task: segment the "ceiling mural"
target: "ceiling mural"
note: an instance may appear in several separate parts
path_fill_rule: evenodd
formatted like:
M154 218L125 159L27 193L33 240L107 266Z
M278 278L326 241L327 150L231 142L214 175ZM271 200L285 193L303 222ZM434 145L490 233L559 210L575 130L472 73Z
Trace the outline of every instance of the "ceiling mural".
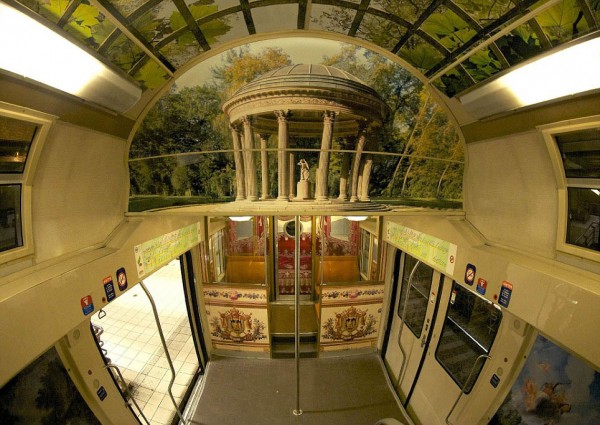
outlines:
M126 73L144 88L158 88L174 76L175 72L194 58L228 41L250 35L281 31L317 30L353 37L371 42L404 60L421 72L423 79L431 82L448 96L452 97L508 68L563 43L579 38L597 30L600 19L600 0L413 0L218 0L148 0L20 0L9 2L38 15L47 25L70 36L94 51L106 62Z
M381 127L370 132L364 152L372 161L371 198L380 203L406 203L418 200L418 205L433 205L446 208L459 208L461 204L462 179L464 164L463 146L445 112L433 98L428 87L404 68L373 51L338 41L293 37L252 43L221 53L190 68L158 101L146 116L132 141L130 153L131 211L176 204L231 201L236 193L235 164L228 118L222 111L222 106L243 86L275 69L299 63L322 64L345 71L376 91L391 112ZM333 200L341 194L344 163L356 154L356 136L341 135L333 140L328 179L328 193ZM277 134L270 134L266 136L265 155L257 155L256 179L261 182L261 193L272 200L278 196L277 175L278 147ZM307 162L309 169L309 181L315 182L322 138L297 134L289 140L288 153ZM294 166L294 181L299 180L299 168ZM266 174L259 172L265 162Z

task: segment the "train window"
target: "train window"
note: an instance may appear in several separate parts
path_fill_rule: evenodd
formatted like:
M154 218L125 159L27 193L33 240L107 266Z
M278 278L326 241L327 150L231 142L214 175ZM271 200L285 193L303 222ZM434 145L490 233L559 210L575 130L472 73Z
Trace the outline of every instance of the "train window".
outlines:
M33 184L33 172L41 151L42 145L48 133L54 117L5 103L0 101L0 264L28 256L33 253L32 225L30 204L32 196Z
M566 243L598 251L600 251L600 185L594 188L576 188L570 187L567 189L568 199L568 213L566 235Z
M369 273L369 265L370 245L371 239L370 234L366 229L361 229L361 247L359 260L360 262L360 273L364 279L368 279Z
M483 361L477 361L478 357L489 353L501 321L502 313L490 303L470 292L454 282L447 314L438 346L436 350L436 358L455 381L466 393L470 392L483 366Z
M25 169L25 165L29 151L38 127L36 124L4 116L0 116L0 173L23 173Z
M559 152L564 174L567 198L567 208L566 227L563 237L566 244L584 248L598 252L600 248L600 134L600 126L596 126L554 134L554 139Z
M220 229L212 235L209 240L210 258L212 262L212 266L213 280L217 282L221 281L224 277L225 271L225 260L224 241L225 229Z
M405 317L405 324L413 333L418 338L420 338L427 310L433 275L433 269L425 264L420 263L415 271L408 292L407 289L409 284L410 276L417 262L415 258L405 255L402 276L402 282L400 300L397 313L402 318L405 302L407 302ZM408 293L408 300L405 301L407 291Z
M557 145L560 151L566 178L589 178L600 179L600 127L562 133L555 136Z
M21 184L9 184L7 185L0 185L0 251L6 251L23 245L22 229L21 224Z

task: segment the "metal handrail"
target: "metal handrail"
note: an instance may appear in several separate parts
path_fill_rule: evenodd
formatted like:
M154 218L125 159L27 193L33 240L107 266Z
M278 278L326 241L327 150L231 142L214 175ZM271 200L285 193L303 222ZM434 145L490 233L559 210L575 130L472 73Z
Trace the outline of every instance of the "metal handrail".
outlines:
M300 408L300 352L299 354L300 346L299 328L300 324L300 256L300 216L296 215L295 218L295 227L296 231L294 236L295 238L295 253L294 257L295 261L294 273L295 287L295 339L295 355L296 377L296 401L295 408L292 413L296 416L300 416L303 412Z
M119 387L123 384L124 388L122 392L126 399L128 405L131 405L130 402L133 402L139 413L146 423L146 424L150 425L150 423L144 414L142 409L140 408L135 399L129 392L127 389L127 383L124 378L118 366L112 363L108 363L103 367L106 369L114 369L118 376L118 380L120 383Z
M483 354L478 356L474 363L466 380L461 389L461 391L445 419L445 423L448 425L453 425L449 422L449 418L458 404L459 401L464 394L466 394L465 391L467 385L470 381L472 375L475 369L475 367L481 358L491 359L491 355Z
M154 300L152 296L145 285L143 281L140 281L140 285L146 294L151 304L155 320L162 345L165 355L171 371L171 379L168 388L168 392L177 414L184 425L187 423L182 414L173 395L172 391L172 387L174 383L176 374L174 367L164 336L159 318L157 309Z
M407 285L407 290L404 302L402 313L399 333L398 340L398 344L400 349L403 356L402 362L399 374L398 382L398 386L400 386L404 375L407 355L402 345L401 341L401 337L403 329L405 322L406 311L407 309L410 290L412 283L413 278L416 271L421 262L417 261L410 274ZM401 288L400 294L402 294L402 290Z

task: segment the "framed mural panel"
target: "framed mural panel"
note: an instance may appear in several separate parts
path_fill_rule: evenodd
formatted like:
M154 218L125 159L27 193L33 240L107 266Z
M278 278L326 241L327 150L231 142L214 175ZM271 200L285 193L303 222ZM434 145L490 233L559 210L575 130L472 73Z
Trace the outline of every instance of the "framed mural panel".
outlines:
M237 351L270 352L270 345L267 304L268 296L266 288L258 285L205 285L203 291L206 313L209 321L211 340L214 348L219 349Z
M489 424L494 425L592 425L600 424L600 373L585 363L540 335L537 339L521 372L502 405Z
M384 289L384 284L360 285L327 286L322 289L321 302L320 351L343 350L375 346L377 340L381 318Z

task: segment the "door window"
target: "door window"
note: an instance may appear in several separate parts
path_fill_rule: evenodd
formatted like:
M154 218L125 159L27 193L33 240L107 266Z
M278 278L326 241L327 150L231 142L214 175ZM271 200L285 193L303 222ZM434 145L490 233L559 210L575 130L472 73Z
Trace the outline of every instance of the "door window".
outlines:
M405 255L403 267L401 294L397 313L400 318L402 317L404 308L406 302L405 324L413 333L418 338L420 338L424 320L426 316L433 275L433 269L420 262L415 271L408 291L409 284L410 276L417 262L415 258ZM408 301L404 300L408 292Z
M151 423L169 423L176 417L176 409L171 400L168 391L171 375L170 367L165 353L163 349L150 302L140 285L136 285L92 317L92 328L107 365L112 365L119 369L125 381L120 383L121 389L128 398L133 398L142 412L137 412L142 422L143 416ZM184 404L188 391L201 369L194 343L186 306L180 260L174 260L143 281L155 301L165 340L176 374L172 391L175 399L180 406Z
M454 282L447 315L440 340L436 352L436 358L455 381L466 393L470 392L484 364L482 360L477 361L478 357L489 353L500 324L503 314L489 302L477 296ZM468 382L467 380L474 366L476 366Z

